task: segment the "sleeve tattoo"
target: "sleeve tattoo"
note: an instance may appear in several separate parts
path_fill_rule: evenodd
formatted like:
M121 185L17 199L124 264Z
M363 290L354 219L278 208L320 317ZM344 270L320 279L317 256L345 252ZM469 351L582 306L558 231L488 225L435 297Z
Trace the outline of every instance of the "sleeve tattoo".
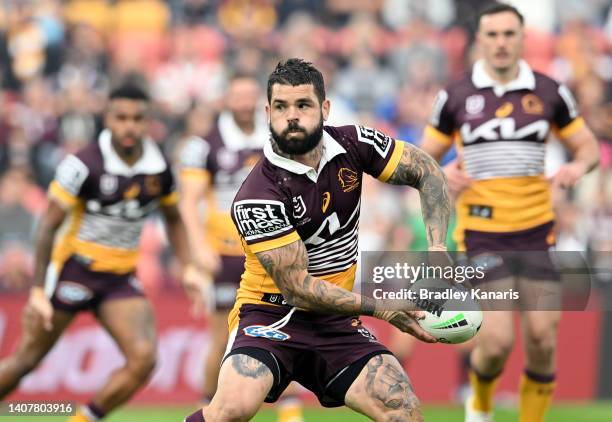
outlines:
M451 209L446 177L437 162L429 155L415 146L405 143L401 159L397 167L389 179L387 183L398 185L406 185L416 188L420 194L422 212L426 227L427 238L429 245L445 244L449 218Z
M371 298L354 293L321 279L312 276L307 272L308 262L308 256L304 243L299 240L288 245L272 250L256 253L258 259L266 271L273 279L289 304L296 307L317 312L347 315L373 315L376 308L376 300Z

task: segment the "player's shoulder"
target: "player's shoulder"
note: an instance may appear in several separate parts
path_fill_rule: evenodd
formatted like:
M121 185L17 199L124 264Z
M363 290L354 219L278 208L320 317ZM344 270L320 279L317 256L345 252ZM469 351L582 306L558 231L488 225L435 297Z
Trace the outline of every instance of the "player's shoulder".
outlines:
M285 170L270 163L268 159L264 157L258 161L244 181L235 196L234 203L241 200L260 199L278 199L285 196L282 188L286 181L287 175Z
M445 86L443 90L447 92L451 96L463 97L470 94L477 89L474 84L472 77L472 73L471 72L465 73L458 78L451 81Z
M552 92L556 93L562 85L562 84L553 78L543 73L537 71L533 71L535 81L536 91L545 91Z

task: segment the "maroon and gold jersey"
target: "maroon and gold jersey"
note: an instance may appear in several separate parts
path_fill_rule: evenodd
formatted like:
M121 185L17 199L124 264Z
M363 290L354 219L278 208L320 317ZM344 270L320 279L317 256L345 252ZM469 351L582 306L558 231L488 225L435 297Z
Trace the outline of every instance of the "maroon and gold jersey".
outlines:
M258 163L243 184L232 205L232 217L241 237L246 256L246 263L234 309L230 317L230 327L235 325L240 305L247 303L262 303L263 294L279 294L279 290L254 254L286 245L300 239L305 243L309 260L308 273L350 290L353 288L358 250L358 233L362 179L364 172L386 182L399 163L404 144L373 129L359 126L325 127L322 140L324 149L318 170L278 155L273 151L270 141L264 147L265 158Z
M430 124L426 129L427 135L448 146L455 140L463 155L463 166L474 183L460 195L457 201L457 212L458 222L455 234L456 240L461 244L464 229L491 232L510 232L528 229L554 220L549 185L544 175L545 163L545 143L552 129L562 138L569 137L585 124L578 114L575 102L568 88L537 72L533 72L524 61L520 61L518 78L501 87L489 77L484 68L484 62L480 61L474 65L471 75L453 84L438 94Z
M112 147L110 131L106 130L100 134L99 139L73 155L68 155L57 168L55 177L49 188L49 196L69 211L68 217L55 240L50 268L47 274L47 282L52 283L69 257L74 256L93 271L123 274L134 271L137 261L140 237L146 218L161 205L171 205L178 202L170 165L153 140L144 139L142 156L133 166L129 166L120 158Z
M238 234L232 221L230 215L231 204L242 183L257 162L261 158L263 145L268 136L268 127L264 124L258 124L253 134L247 135L239 129L230 113L226 112L220 116L217 124L209 134L204 139L194 136L188 139L183 147L179 158L180 164L180 180L186 180L190 179L200 181L210 187L206 199L206 208L205 230L207 238L217 252L223 255L242 256L243 252Z

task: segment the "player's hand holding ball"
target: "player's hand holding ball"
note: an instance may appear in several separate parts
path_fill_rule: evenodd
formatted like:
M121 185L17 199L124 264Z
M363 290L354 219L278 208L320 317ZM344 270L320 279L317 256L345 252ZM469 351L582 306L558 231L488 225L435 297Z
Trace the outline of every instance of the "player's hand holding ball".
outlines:
M35 286L31 288L27 306L39 316L42 320L44 328L48 331L52 330L52 326L53 308L50 300L45 293L43 288L39 286Z
M438 342L436 338L427 332L419 325L419 321L426 317L425 312L421 311L392 311L377 311L374 313L374 317L384 320L395 326L403 332L410 334L420 340L429 343L433 343ZM414 304L410 304L410 308L414 308Z

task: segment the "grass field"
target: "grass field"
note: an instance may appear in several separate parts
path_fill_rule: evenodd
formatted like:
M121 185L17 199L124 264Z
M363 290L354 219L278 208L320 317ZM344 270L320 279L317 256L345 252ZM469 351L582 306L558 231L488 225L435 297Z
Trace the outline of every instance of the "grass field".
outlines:
M552 409L546 422L612 422L612 402L581 405L559 405ZM181 422L185 416L194 409L185 408L161 407L163 408L148 407L150 408L126 408L112 414L105 422L155 422L170 421ZM328 409L315 408L306 410L306 422L363 422L369 420L346 409ZM425 421L430 422L463 422L463 411L457 407L425 407ZM65 421L67 418L51 417L12 417L0 416L1 421L29 422L42 421L46 422ZM500 410L495 413L495 422L517 422L517 415L516 411ZM275 412L270 409L264 409L252 420L256 422L275 422Z

